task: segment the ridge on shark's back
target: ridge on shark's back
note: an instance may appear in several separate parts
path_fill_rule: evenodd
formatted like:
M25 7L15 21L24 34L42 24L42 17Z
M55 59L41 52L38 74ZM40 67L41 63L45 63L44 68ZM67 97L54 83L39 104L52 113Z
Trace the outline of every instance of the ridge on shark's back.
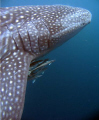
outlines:
M21 118L24 104L25 92L27 82L27 78L29 67L31 60L35 60L41 56L44 55L55 48L63 43L72 37L76 34L85 26L91 21L91 13L87 10L81 8L68 6L64 5L47 5L43 6L24 6L12 7L0 8L0 13L1 11L0 18L0 120L20 120Z

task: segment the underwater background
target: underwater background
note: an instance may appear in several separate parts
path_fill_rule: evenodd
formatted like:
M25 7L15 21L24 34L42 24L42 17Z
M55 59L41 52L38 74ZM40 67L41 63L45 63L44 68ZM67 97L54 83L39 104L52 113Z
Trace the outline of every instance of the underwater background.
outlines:
M27 84L26 96L24 108L23 115L21 120L99 120L99 0L1 0L1 7L19 6L26 5L45 5L60 4L73 6L77 7L81 7L89 10L92 14L92 20L90 24L86 26L83 30L74 37L53 51L48 54L45 58L49 58L51 60L55 60L55 62L51 64L45 72L43 76L37 79L35 83L33 84L31 80Z

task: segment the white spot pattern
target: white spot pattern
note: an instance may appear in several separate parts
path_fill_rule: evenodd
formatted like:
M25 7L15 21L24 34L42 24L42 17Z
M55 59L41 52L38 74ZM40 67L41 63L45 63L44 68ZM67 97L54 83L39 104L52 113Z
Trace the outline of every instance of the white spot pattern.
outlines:
M1 35L3 32L3 36L5 36L5 38L3 38L6 43L5 45L5 43L1 46L3 46L2 52L3 51L1 55L7 52L10 47L6 44L11 40L12 37L12 41L11 48L16 49L16 47L21 50L23 50L23 49L33 54L40 54L44 52L50 48L50 49L56 45L56 44L61 42L59 38L60 37L64 35L68 35L68 33L73 33L73 31L76 31L83 27L90 22L91 18L91 16L90 12L84 9L78 8L62 5L51 6L45 5L47 6L27 6L21 7L23 6L16 7L2 8L1 11L1 27L5 25L6 23L6 26L2 28ZM16 43L16 46L13 45ZM5 32L2 31L7 31Z
M0 8L1 13L0 16L0 77L0 120L20 120L21 118L24 102L26 83L28 71L28 69L31 59L36 59L38 56L43 55L52 49L58 44L62 43L65 40L61 39L64 36L66 36L65 41L66 41L74 35L74 32L76 32L87 24L91 21L91 16L90 12L84 9L67 6L59 5L54 5L50 6L46 5L47 6L25 6Z
M28 53L22 52L20 50L16 50L18 51L13 52L13 56L10 56L5 59L1 62L1 70L3 74L2 75L2 82L0 86L2 98L1 96L0 100L2 101L2 105L1 103L0 107L2 111L2 115L1 113L2 119L7 120L12 119L16 120L21 118L22 110L24 103L25 92L27 75L29 66L29 64L31 60L32 59ZM14 115L13 112L16 114L17 113L19 114L16 116L12 116ZM9 67L9 64L6 63L10 62L10 65L12 67ZM20 114L19 112L19 108L21 107ZM20 65L20 60L21 61L24 61L22 62L21 63ZM10 69L13 68L14 70L14 71Z

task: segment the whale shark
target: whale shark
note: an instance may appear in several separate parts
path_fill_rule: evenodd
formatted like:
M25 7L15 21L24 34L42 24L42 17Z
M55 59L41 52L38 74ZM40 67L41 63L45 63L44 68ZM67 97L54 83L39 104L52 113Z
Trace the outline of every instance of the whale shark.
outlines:
M29 68L31 61L36 60L41 57L48 53L68 40L78 33L84 27L91 22L91 13L87 10L82 8L69 6L65 5L38 5L36 6L20 6L0 8L0 120L20 120L23 112L25 98L25 94L29 69Z

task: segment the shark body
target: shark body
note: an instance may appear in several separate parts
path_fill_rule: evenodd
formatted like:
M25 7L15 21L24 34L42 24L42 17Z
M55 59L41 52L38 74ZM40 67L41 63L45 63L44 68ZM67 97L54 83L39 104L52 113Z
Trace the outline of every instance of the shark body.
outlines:
M44 55L55 48L63 43L72 37L76 34L85 26L91 21L91 13L87 10L81 8L68 6L64 5L47 5L43 6L24 6L12 7L0 8L0 13L1 11L0 18L0 120L19 120L21 119L24 103L26 86L27 82L27 78L29 67L31 60L34 60L43 55Z

